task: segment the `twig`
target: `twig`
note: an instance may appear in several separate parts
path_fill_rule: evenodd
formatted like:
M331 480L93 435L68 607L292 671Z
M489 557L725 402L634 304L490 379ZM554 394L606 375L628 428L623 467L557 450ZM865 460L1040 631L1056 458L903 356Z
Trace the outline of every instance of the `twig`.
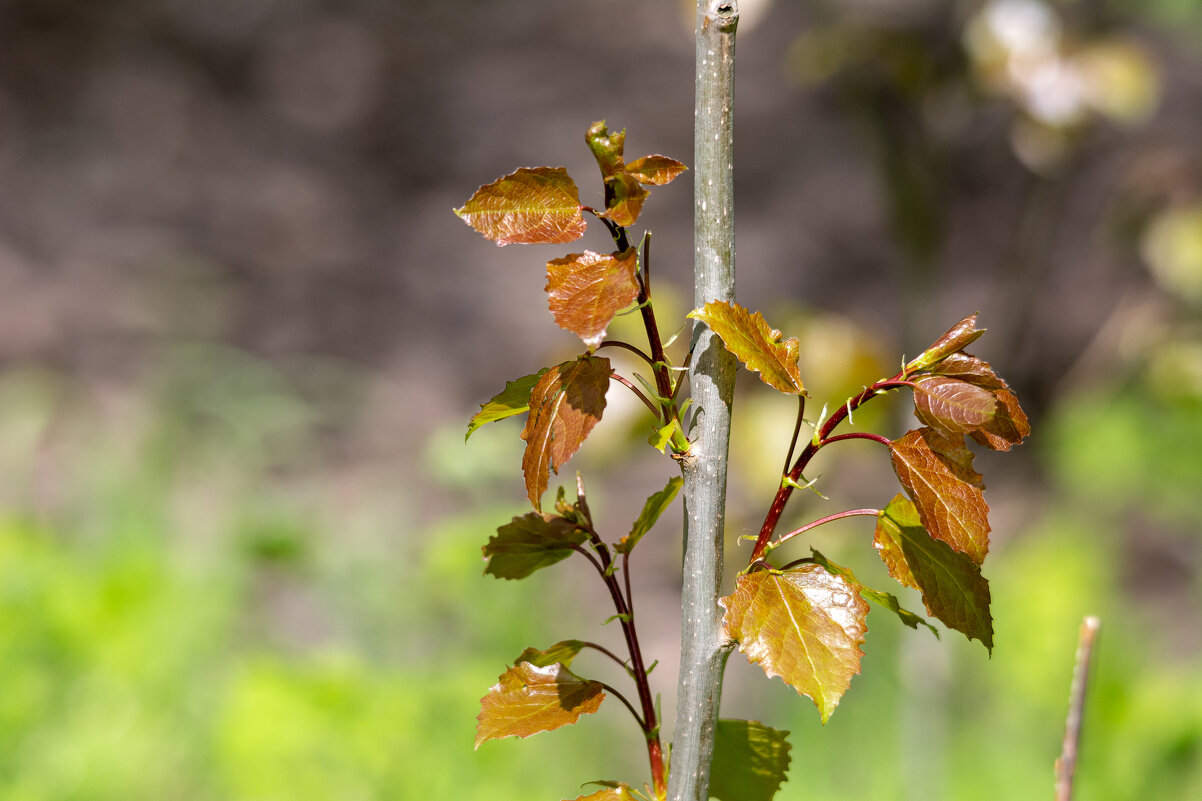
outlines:
M765 549L765 554L791 539L817 527L836 520L854 516L878 516L882 513L880 509L862 508L835 513L809 523L782 536L775 541L770 543Z
M1066 723L1061 755L1055 764L1056 782L1056 801L1072 801L1073 783L1082 731L1083 715L1094 644L1100 627L1100 619L1088 615L1081 624L1070 693L1070 703Z

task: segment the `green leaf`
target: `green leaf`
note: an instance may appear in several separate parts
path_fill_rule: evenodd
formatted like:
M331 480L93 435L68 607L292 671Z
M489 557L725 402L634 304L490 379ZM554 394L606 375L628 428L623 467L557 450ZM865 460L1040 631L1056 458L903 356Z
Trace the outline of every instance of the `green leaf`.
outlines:
M549 307L557 325L579 336L590 350L594 349L603 341L608 326L617 312L634 302L638 298L639 287L635 277L638 266L637 249L629 248L624 252L603 254L587 251L547 262L547 284L545 288L549 298Z
M578 496L574 502L569 503L566 498L566 487L560 486L557 490L557 496L554 505L555 513L571 521L582 528L587 530L591 528L591 521L588 515L581 505L581 500Z
M581 679L559 664L540 667L527 662L522 662L508 669L482 700L475 741L476 749L486 741L512 736L523 737L575 723L581 714L596 712L606 695L600 682Z
M514 243L529 244L567 243L580 238L586 229L577 187L564 168L541 167L520 169L478 189L463 207L455 210L456 214L481 234L501 246Z
M674 159L659 155L648 155L635 160L626 166L626 172L634 176L640 183L650 185L666 185L688 169L684 164Z
M897 597L893 594L862 586L861 595L866 599L878 605L895 613L903 624L917 631L919 625L926 626L937 638L941 637L938 630L923 617L902 607Z
M808 564L788 571L765 570L746 574L737 579L735 592L719 601L725 609L724 627L727 634L751 662L758 664L769 677L778 676L816 704L824 723L829 718L860 667L868 606L846 579L829 573L819 565Z
M981 477L971 466L972 455L965 446L961 435L948 439L929 427L911 431L890 444L893 467L901 483L918 508L922 524L931 535L967 555L978 566L984 559L989 547L988 506L984 499Z
M919 625L925 626L939 639L939 631L922 617L901 607L899 600L893 594L871 588L864 585L856 578L850 569L831 562L819 552L811 548L811 552L816 563L824 567L827 571L844 577L854 586L863 598L895 613L904 624L913 629L917 629Z
M765 383L786 394L806 394L798 369L799 341L794 337L782 342L783 333L770 327L759 312L752 313L735 302L713 301L689 313L688 317L700 320L710 327L722 340L726 348L751 371L758 372Z
M719 719L715 728L713 760L711 765L710 796L721 801L770 801L785 780L790 761L790 745L787 740L788 732L774 729L756 721Z
M641 538L652 528L662 514L672 502L678 493L683 483L683 479L679 475L669 479L664 488L648 497L640 514L635 522L629 535L616 544L615 551L620 554L625 553L633 549Z
M541 497L548 484L550 471L557 471L578 449L602 415L611 372L609 361L603 357L587 356L551 367L538 381L531 392L529 417L520 437L528 443L523 458L523 470L529 500L536 509L541 509Z
M946 332L921 354L906 366L906 373L911 373L929 368L951 354L962 349L980 337L986 329L976 329L977 312L964 318Z
M498 528L497 532L482 549L488 564L484 572L505 579L521 579L540 569L554 564L570 556L575 547L587 540L588 534L572 521L560 516L530 512Z
M586 141L597 162L602 174L605 179L625 169L623 152L626 133L625 129L611 133L608 129L605 121L601 120L593 123L586 132Z
M665 452L674 435L681 430L678 419L673 419L667 424L655 430L648 438L648 443L662 453Z
M919 511L912 501L898 493L879 515L873 541L891 576L902 584L919 590L928 613L953 629L960 631L970 639L979 639L990 652L993 646L993 633L988 582L981 574L980 567L967 556L954 550L945 543L932 537L920 520Z
M576 655L585 647L585 642L578 640L567 640L556 643L543 651L532 648L526 648L514 662L515 666L523 662L527 662L538 667L544 667L559 663L568 668Z
M982 427L994 418L999 402L994 392L957 379L935 375L914 378L914 393L915 415L926 425L953 433L969 433Z
M486 403L481 405L481 410L471 418L465 438L465 442L479 428L488 423L493 422L526 412L529 408L529 400L531 392L536 382L548 369L544 368L535 373L521 377L512 381L507 381L505 388Z

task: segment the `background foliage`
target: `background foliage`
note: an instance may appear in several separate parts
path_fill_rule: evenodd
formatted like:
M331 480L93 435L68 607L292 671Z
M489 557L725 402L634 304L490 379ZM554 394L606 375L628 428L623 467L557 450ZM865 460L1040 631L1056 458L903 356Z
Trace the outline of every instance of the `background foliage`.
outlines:
M526 342L548 330L540 270L521 270L529 256L486 248L447 213L468 188L516 163L561 163L589 175L579 127L604 116L638 133L637 151L689 152L692 41L670 4L533 2L521 18L487 4L259 2L78 3L11 0L0 5L0 320L0 799L238 799L575 797L580 776L642 776L618 708L532 743L496 742L471 751L477 702L523 642L546 642L593 624L554 579L522 586L483 580L479 548L523 500L509 472L522 442L501 423L461 441L467 417L508 378L571 353L568 335L528 362ZM873 627L864 671L827 727L781 683L746 690L732 660L729 705L793 734L792 790L813 798L1035 797L1048 792L1064 714L1076 624L1088 612L1104 620L1078 785L1083 800L1202 796L1202 559L1196 489L1202 479L1202 282L1198 97L1198 10L1192 2L977 3L952 15L944 3L798 4L775 0L741 29L738 138L740 299L801 340L804 377L816 396L840 397L897 368L882 355L919 347L966 307L980 306L994 362L1031 408L1037 438L987 469L998 537L989 568L996 628L994 653L887 624ZM780 457L761 432L787 427L793 407L750 395L739 399L730 541L754 528ZM612 407L586 464L594 510L619 528L664 473L624 462L623 437L645 438ZM990 7L1058 21L1059 37L1032 56L966 46L964 32ZM667 189L651 215L659 261L683 287L690 257L688 192ZM1059 92L1051 112L1021 79L1037 63L1106 70L1124 97ZM660 548L636 575L641 602L675 604L676 546L667 525L640 548ZM878 500L877 476L848 453L826 494ZM869 534L846 520L814 544L869 581L876 567L845 558L840 540ZM659 676L674 674L675 620L648 630ZM594 40L612 14L630 21L625 38Z

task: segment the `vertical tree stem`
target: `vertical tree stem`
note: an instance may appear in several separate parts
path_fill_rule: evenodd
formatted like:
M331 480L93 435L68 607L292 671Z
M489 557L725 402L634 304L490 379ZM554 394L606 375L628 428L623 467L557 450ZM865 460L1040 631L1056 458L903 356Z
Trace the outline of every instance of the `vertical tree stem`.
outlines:
M723 639L718 601L721 583L729 427L736 361L712 332L699 321L694 324L690 385L694 406L690 451L682 460L685 519L685 545L683 569L681 653L674 738L669 775L668 798L672 801L708 801L709 773L724 667L732 645ZM695 168L695 306L700 306L711 300L734 300L733 113L735 35L739 12L735 0L698 0L696 23Z

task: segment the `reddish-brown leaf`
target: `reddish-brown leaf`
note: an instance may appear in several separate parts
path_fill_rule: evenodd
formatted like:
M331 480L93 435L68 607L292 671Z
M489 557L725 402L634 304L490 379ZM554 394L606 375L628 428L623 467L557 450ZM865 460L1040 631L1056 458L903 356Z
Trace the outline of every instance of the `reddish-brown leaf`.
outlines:
M626 165L626 171L638 179L641 183L651 185L666 185L688 169L684 164L674 159L660 155L648 155L635 160Z
M994 373L990 364L972 355L959 350L943 358L940 362L929 369L930 374L956 379L989 390L1008 389L1006 383Z
M520 169L478 189L463 207L454 212L485 237L494 241L500 246L514 243L533 244L565 243L581 238L586 229L577 187L564 168L541 167Z
M719 601L725 609L724 630L751 662L759 664L769 677L778 676L815 703L824 722L828 719L860 667L868 606L846 579L828 572L819 565L808 564L793 570L753 572L739 577L733 594Z
M619 171L605 179L605 193L606 211L601 215L621 226L632 226L637 220L649 192L641 185L636 177L624 171Z
M781 392L789 394L806 394L798 368L799 342L795 337L782 342L783 333L771 328L759 312L753 314L735 302L713 301L690 313L688 317L700 320L710 327L722 340L725 347L751 371L758 372L765 383Z
M919 590L928 613L940 620L950 628L960 631L970 639L979 639L991 651L993 643L993 634L988 581L981 575L980 567L967 556L954 550L945 543L932 537L922 524L918 510L912 501L899 493L879 515L874 537L874 543L891 576L900 583Z
M953 433L968 433L979 429L993 419L999 403L993 392L960 380L936 375L914 378L914 394L915 414L924 424Z
M969 432L970 436L979 443L994 450L1007 451L1030 434L1029 422L1016 397L1009 389L1005 381L995 374L989 363L964 352L957 352L949 355L929 369L931 374L961 381L993 392L997 402L994 416L977 430Z
M971 466L972 455L964 445L962 435L946 438L928 427L908 432L905 436L891 443L892 462L898 478L916 504L924 526L931 535L970 557L978 565L984 560L989 545L988 506L983 497L983 484L980 476Z
M606 696L599 682L581 679L560 664L541 667L523 661L505 672L482 700L475 741L475 748L489 740L513 736L523 737L575 723L581 714L594 713Z
M610 254L600 254L590 251L549 261L547 265L547 286L550 311L559 326L579 336L589 349L594 349L603 341L608 325L618 311L634 302L638 295L638 284L635 277L638 266L637 249L630 248L623 252Z
M588 356L554 366L538 380L531 393L529 417L520 437L527 442L523 458L523 470L529 499L536 509L541 509L541 497L546 489L551 471L556 472L575 453L601 417L605 407L605 396L611 372L609 361L603 357Z
M972 438L979 443L994 450L1007 451L1014 445L1018 444L1026 437L1030 435L1031 428L1027 417L1020 406L1016 396L1008 390L1000 390L995 393L998 401L998 412L993 419L979 430L971 433Z
M966 347L982 335L986 329L976 329L977 312L964 318L946 332L921 354L907 365L907 373L928 368L936 364L947 356Z
M576 546L584 542L589 536L572 521L560 516L530 512L525 515L513 518L511 522L498 528L497 532L482 549L488 563L484 573L507 579L521 579L540 569L554 564L570 556Z

